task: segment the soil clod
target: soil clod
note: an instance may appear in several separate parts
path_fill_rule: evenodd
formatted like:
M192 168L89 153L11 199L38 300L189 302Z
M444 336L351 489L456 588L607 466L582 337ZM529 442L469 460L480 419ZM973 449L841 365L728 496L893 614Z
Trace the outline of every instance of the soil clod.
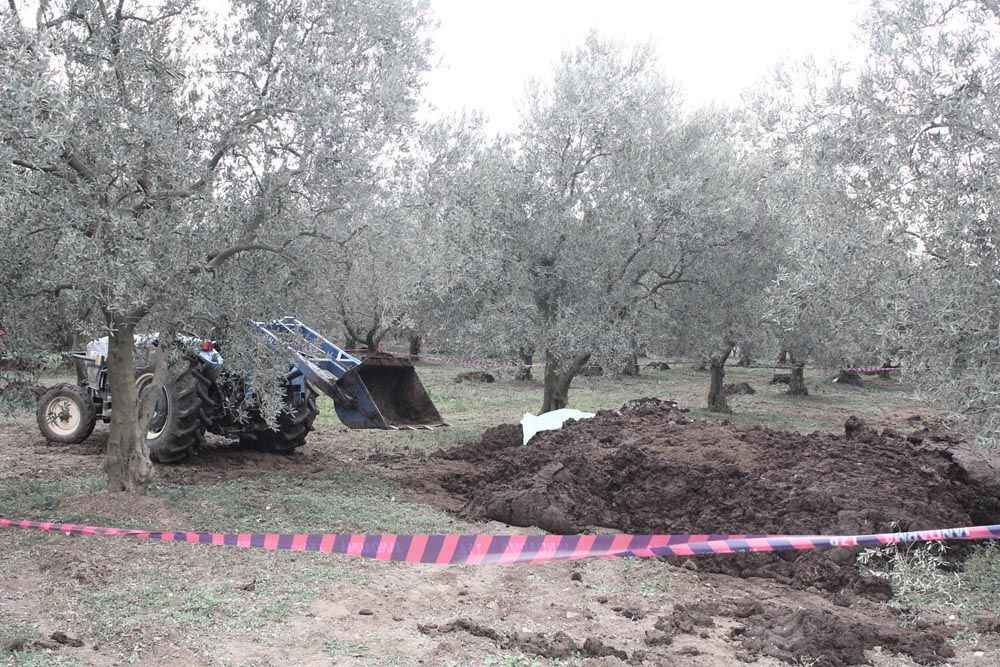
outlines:
M860 387L864 387L864 381L858 372L851 370L841 370L833 380L834 383Z
M81 639L72 637L61 631L55 631L50 636L51 639L59 644L74 647L81 647L85 644Z
M465 382L484 383L494 383L497 379L491 374L484 371L472 371L459 374L454 378L453 382L457 384Z
M742 395L752 395L757 392L746 382L726 384L723 387L723 393L725 396Z
M588 636L581 645L561 630L551 633L520 631L500 631L467 619L458 619L443 625L430 624L417 626L421 633L432 636L461 631L496 642L499 648L506 650L517 649L526 653L549 659L566 659L578 654L595 658L612 656L624 660L628 660L628 653L607 645L600 639Z

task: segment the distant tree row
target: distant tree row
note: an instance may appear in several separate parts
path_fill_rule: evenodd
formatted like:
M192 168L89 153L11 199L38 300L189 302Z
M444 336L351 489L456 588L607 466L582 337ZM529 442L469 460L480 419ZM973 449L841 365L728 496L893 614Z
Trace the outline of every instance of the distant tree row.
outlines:
M519 127L507 136L490 138L476 118L453 118L427 130L417 177L425 206L415 208L419 263L427 277L420 326L436 340L544 365L543 410L565 406L571 379L592 361L629 373L641 347L700 358L712 369L709 409L728 410L720 390L726 362L735 349L758 356L780 351L793 368L792 390L805 391L801 369L806 362L843 367L904 361L913 378L979 425L983 437L995 439L1000 425L1000 238L996 169L1000 156L1000 8L983 0L874 2L862 23L867 58L859 71L833 65L785 65L748 95L739 110L708 109L685 114L679 93L659 77L649 48L613 44L593 35L557 63L549 83L531 85Z

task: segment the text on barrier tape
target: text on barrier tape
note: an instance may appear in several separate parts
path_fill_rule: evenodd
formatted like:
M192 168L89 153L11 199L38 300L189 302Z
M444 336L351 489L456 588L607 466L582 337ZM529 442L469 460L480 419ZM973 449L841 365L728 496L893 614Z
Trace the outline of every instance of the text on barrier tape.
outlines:
M125 529L0 518L0 526L82 536L99 535L172 542L182 542L256 548L341 554L394 562L440 564L496 564L533 563L607 557L655 557L875 546L894 543L946 540L1000 539L1000 525L849 536L800 535L796 536L774 535L755 536L725 535L641 535L619 534L593 535L472 535L311 533L307 534L186 532Z

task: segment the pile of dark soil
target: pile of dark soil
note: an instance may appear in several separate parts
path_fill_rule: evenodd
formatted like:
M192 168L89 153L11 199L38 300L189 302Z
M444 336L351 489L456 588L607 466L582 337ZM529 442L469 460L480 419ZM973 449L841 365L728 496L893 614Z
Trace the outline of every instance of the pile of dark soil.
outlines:
M813 664L829 667L871 664L864 652L878 645L894 653L907 654L920 664L935 664L955 655L942 633L901 628L892 619L877 619L848 610L833 610L819 606L792 606L749 598L723 599L719 601L676 605L670 614L659 617L653 627L646 632L646 644L653 645L669 643L676 635L697 633L701 628L716 627L715 618L734 619L738 621L728 632L730 638L740 641L743 650L736 655L742 662L752 662L764 655L795 664Z
M623 404L620 413L626 416L639 417L655 417L667 424L672 423L686 424L690 422L684 414L688 409L681 409L676 401L647 397L633 399Z
M846 369L840 371L836 377L835 376L832 382L859 387L864 387L865 384L859 373L855 371Z
M501 648L506 650L515 649L537 656L555 659L563 659L579 656L598 658L613 656L621 660L629 660L629 655L625 651L609 646L597 637L588 637L580 645L564 632L560 631L550 634L526 631L500 631L467 619L457 619L449 623L441 625L436 624L418 625L421 634L432 636L458 632L463 632L492 640Z
M34 406L35 402L47 391L47 387L29 380L0 378L0 402L4 402L15 405Z
M457 384L464 382L494 383L496 379L492 374L482 371L472 371L459 374L452 381Z
M741 382L739 383L725 384L723 387L723 396L742 395L752 395L757 392L746 382Z
M466 500L463 515L521 526L536 526L557 534L612 529L635 533L851 534L950 527L997 522L1000 511L997 495L974 482L946 448L928 443L916 444L889 432L864 431L862 438L816 433L805 435L755 426L726 426L704 422L689 423L673 404L638 401L628 411L599 413L596 418L568 423L562 430L539 433L527 446L521 446L519 426L501 426L487 432L481 442L464 445L445 454L450 459L474 463L443 476L442 487ZM741 576L764 576L799 587L813 586L832 591L848 589L884 597L888 592L880 582L864 583L857 572L854 550L699 557L694 562L699 569Z

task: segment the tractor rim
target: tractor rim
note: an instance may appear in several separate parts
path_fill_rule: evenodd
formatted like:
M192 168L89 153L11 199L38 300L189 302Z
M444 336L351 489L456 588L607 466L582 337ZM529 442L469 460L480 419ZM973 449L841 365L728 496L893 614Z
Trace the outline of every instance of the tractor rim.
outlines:
M169 413L169 400L165 389L161 388L155 404L154 411L149 424L146 437L147 440L153 440L159 437L163 433L166 426L168 411ZM153 378L153 373L146 373L137 378L137 392L140 399L144 390L149 386Z
M74 401L68 398L60 396L50 400L45 409L46 423L53 432L59 435L66 436L74 433L81 423L83 418L80 406Z

